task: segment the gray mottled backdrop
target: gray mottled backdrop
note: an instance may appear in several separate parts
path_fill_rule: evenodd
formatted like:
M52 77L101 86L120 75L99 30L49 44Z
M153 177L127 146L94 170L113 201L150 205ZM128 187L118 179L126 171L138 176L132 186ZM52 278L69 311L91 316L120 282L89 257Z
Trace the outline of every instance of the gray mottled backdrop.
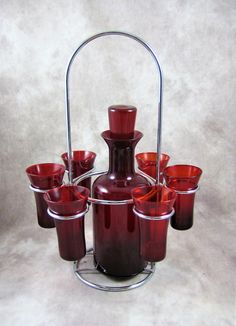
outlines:
M76 321L80 325L112 325L133 325L234 325L235 319L235 254L234 220L235 214L235 151L236 61L235 57L236 23L236 0L192 0L128 1L62 0L56 1L0 0L0 56L1 168L0 172L1 182L1 287L0 294L3 325L70 325ZM118 295L99 293L76 282L70 271L71 266L57 258L56 236L54 230L47 231L37 228L33 195L28 189L28 182L24 171L27 166L41 162L60 162L60 154L66 151L64 108L64 75L67 61L74 50L86 37L105 30L121 30L136 34L148 42L158 53L164 74L164 92L163 151L171 156L171 163L184 163L195 164L203 169L200 192L197 196L194 228L188 232L169 230L168 253L166 260L159 264L157 275L146 287L136 291ZM97 168L107 166L107 149L99 134L108 127L106 108L110 105L120 103L135 105L138 109L137 128L145 133L137 151L155 150L156 142L157 78L154 64L145 50L133 41L119 37L109 38L99 40L85 48L74 65L71 81L71 101L73 133L73 148L93 150L97 153ZM88 244L92 242L91 219L87 227Z

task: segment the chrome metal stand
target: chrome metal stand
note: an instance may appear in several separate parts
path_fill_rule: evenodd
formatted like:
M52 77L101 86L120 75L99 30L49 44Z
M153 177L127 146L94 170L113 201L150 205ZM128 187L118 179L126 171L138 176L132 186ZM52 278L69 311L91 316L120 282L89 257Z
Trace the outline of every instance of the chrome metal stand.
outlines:
M126 37L132 39L140 44L147 50L154 60L157 71L159 78L159 90L157 108L157 153L161 153L161 147L162 125L162 108L163 86L163 80L161 68L159 61L156 54L152 48L144 41L140 38L132 34L124 32L118 31L108 31L94 35L82 42L80 46L75 50L70 59L66 70L65 83L65 102L66 116L67 138L68 159L69 175L69 182L72 183L72 173L71 169L72 151L71 129L70 108L70 104L69 81L70 73L72 65L76 57L83 48L88 44L96 39L103 37L110 36L121 36ZM159 184L160 174L160 157L161 156L157 155L157 164L156 179L156 183Z
M71 129L70 108L69 85L69 80L72 63L80 51L89 43L98 38L109 36L123 36L132 39L142 45L151 55L155 62L155 64L159 78L159 92L157 106L157 152L161 154L161 143L162 121L162 85L163 85L161 68L156 54L149 45L137 36L125 32L115 31L109 31L107 32L99 33L87 39L75 50L70 59L66 70L65 87L65 102L66 116L67 138L68 166L68 172L69 184L77 183L84 179L92 176L107 173L105 172L94 172L90 171L87 173L74 180L72 178L72 152ZM148 263L146 267L139 275L127 278L121 277L112 278L105 274L100 272L94 264L93 257L93 248L87 251L86 256L79 262L74 262L74 273L83 283L93 288L104 291L117 292L130 290L139 287L147 282L153 275L155 271L155 263ZM133 203L133 199L116 201L100 200L95 198L89 197L88 201L93 204L114 205L125 205ZM157 164L156 179L153 179L143 173L139 173L146 177L153 184L160 184L160 155L157 155ZM103 281L96 282L92 279L90 280L87 276L94 278L94 276L103 278ZM107 285L108 280L113 284ZM104 281L104 276L105 278L105 284Z

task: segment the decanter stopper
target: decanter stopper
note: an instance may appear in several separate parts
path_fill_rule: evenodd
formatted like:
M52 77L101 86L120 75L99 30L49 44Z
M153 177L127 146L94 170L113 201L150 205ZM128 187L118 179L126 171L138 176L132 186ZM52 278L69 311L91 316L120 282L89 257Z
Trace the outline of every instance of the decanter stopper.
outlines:
M111 138L118 139L132 139L134 136L134 131L136 116L137 109L133 106L121 105L113 105L108 108L109 123L110 129L110 134Z

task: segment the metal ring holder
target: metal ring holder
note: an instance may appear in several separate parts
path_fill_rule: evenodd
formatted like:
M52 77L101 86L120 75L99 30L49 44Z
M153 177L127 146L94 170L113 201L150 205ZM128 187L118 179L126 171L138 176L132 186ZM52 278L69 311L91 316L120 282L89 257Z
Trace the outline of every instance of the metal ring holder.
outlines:
M133 202L133 200L132 199L126 200L118 200L120 201L114 200L105 200L88 197L88 202L92 203L93 204L113 205L117 205L132 204ZM84 180L88 178L93 176L102 175L107 173L107 171L98 171L96 172L92 171L88 171L88 172L74 179L73 178L73 183L79 183ZM151 184L153 184L155 180L149 176L147 174L140 171L137 173L143 176L151 182Z
M157 107L157 153L161 153L161 143L162 121L162 84L163 84L161 68L156 54L148 44L140 38L132 34L118 31L109 31L94 35L86 40L75 50L70 59L66 70L65 87L65 102L66 116L67 138L68 166L68 176L70 184L81 181L86 178L96 175L103 174L107 172L89 172L73 180L72 177L72 151L71 128L70 109L69 86L69 80L71 68L75 58L86 45L96 39L107 36L123 36L132 39L142 45L147 50L154 60L159 78L159 95ZM111 286L99 284L90 281L83 276L83 274L92 274L100 273L96 268L96 266L92 268L79 268L85 258L92 255L92 249L87 251L87 255L79 262L74 262L74 273L83 283L93 288L105 291L115 292L124 291L136 288L147 282L152 276L155 270L155 263L148 263L147 267L138 275L142 274L143 278L139 281L131 282L127 285L115 286ZM133 204L133 199L127 200L115 201L101 200L90 197L88 201L94 204L113 205L118 205ZM157 167L155 184L160 185L160 156L157 154ZM150 176L144 175L150 180ZM152 184L154 180L151 178Z
M29 189L33 191L34 192L41 193L45 193L49 190L51 189L45 189L45 190L37 188L36 188L30 184L29 187Z
M136 207L133 207L133 212L139 217L143 219L152 220L162 220L169 219L173 216L175 212L174 207L171 212L167 214L158 216L153 216L145 215L139 212L134 208Z
M53 218L59 220L71 220L83 217L88 211L89 210L88 205L87 205L86 209L83 211L77 214L69 216L60 215L53 212L53 211L48 208L47 211L48 215Z
M185 195L192 194L196 193L200 188L199 184L196 188L184 191L182 190L183 191L179 190L176 190L174 189L177 194L181 194Z

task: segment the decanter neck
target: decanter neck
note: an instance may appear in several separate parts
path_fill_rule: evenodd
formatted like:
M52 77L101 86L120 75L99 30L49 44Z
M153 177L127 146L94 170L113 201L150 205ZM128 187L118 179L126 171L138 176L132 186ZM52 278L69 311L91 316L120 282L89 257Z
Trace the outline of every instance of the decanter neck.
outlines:
M112 174L116 177L127 177L132 175L135 173L134 160L135 147L143 135L141 132L137 131L134 132L134 137L131 139L114 139L110 137L110 131L109 130L102 132L102 137L106 142L109 148L109 169L107 173Z

